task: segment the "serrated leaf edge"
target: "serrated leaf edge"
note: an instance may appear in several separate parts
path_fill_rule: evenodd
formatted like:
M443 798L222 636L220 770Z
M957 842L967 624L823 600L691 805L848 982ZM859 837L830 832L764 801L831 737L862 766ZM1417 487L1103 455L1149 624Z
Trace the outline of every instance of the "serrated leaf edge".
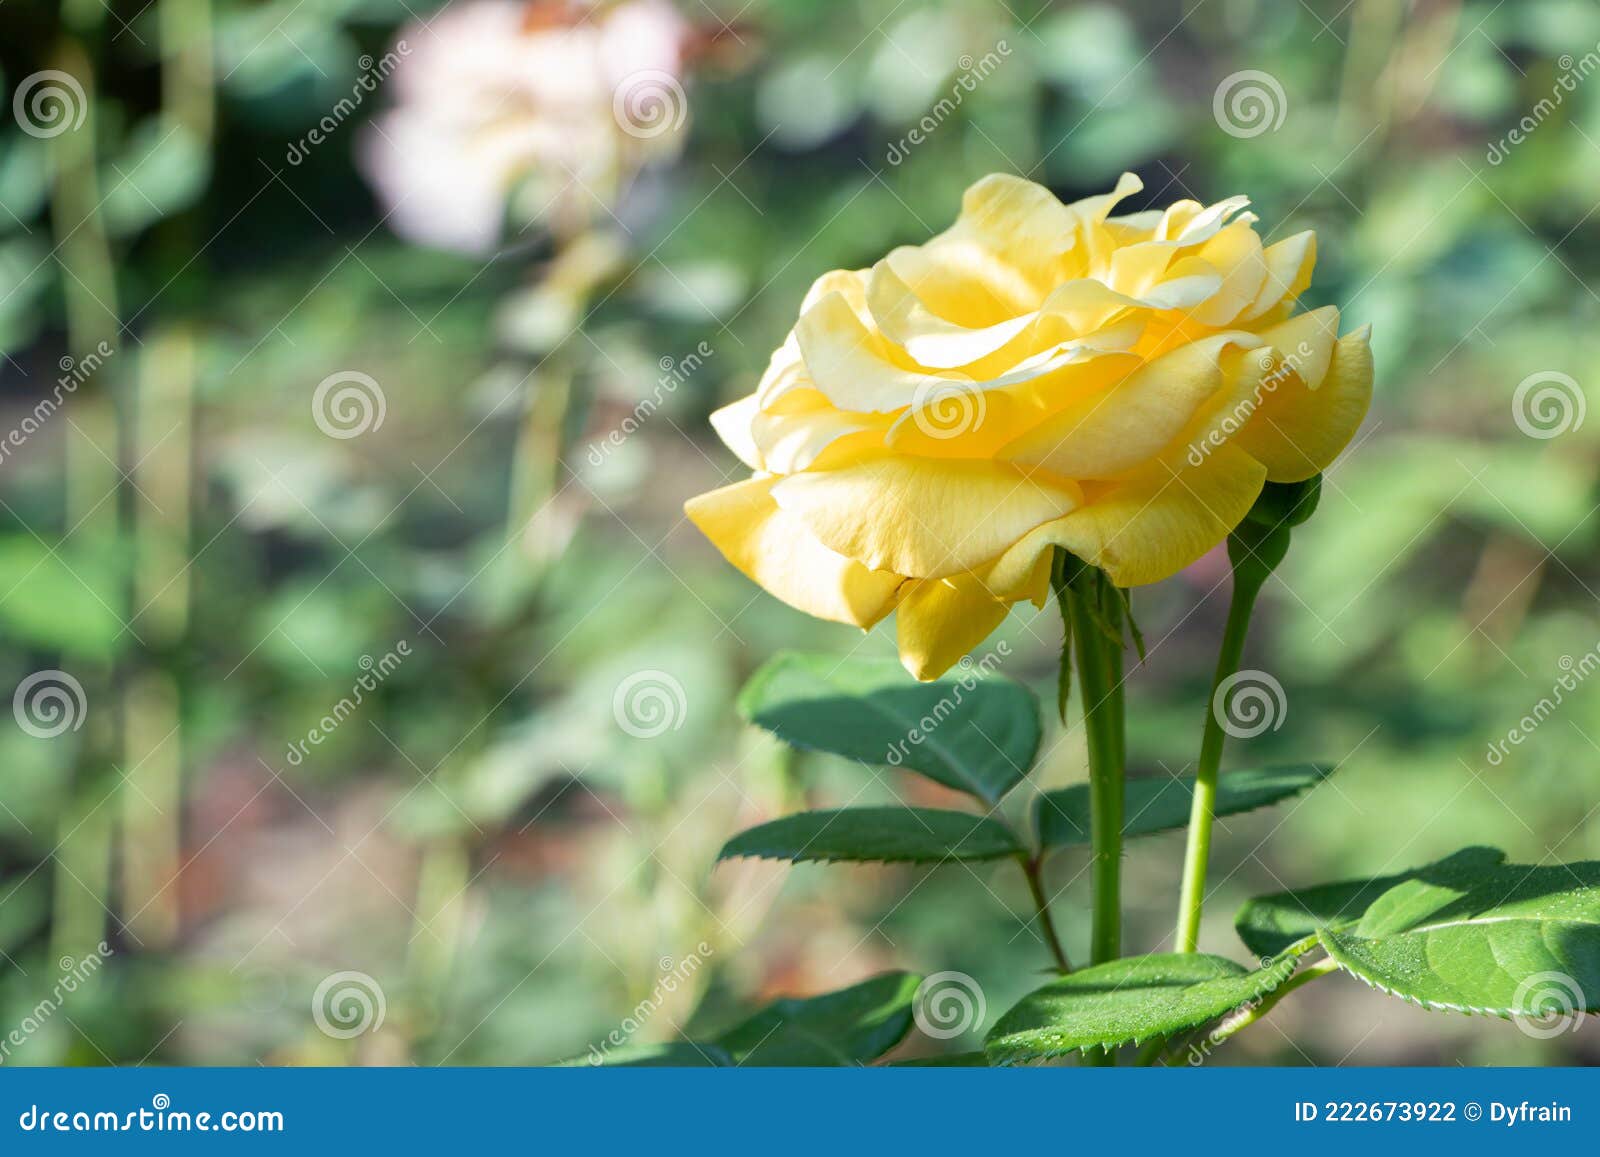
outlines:
M1251 814L1296 798L1326 782L1339 767L1338 763L1326 764L1319 761L1305 761L1297 764L1275 765L1284 768L1310 766L1327 769L1317 779L1306 782L1284 795L1240 810L1218 813L1217 818L1229 818ZM1088 785L1075 785L1040 792L1033 807L1033 829L1037 837L1043 842L1042 810L1050 795L1070 790L1075 787ZM1176 826L1140 832L1124 832L1124 840L1149 838L1187 830L1186 822ZM1086 843L1075 844L1046 844L1047 849L1088 846ZM1220 774L1223 779L1230 773L1225 771ZM1259 770L1273 770L1271 766Z
M903 864L939 864L960 862L973 863L989 862L1019 855L1021 849L984 855L962 855L951 853L939 857L927 856L912 856L888 858L882 857L865 858L804 854L793 856L755 852L719 852L715 863L721 863L740 859L763 860L793 864L807 863L884 865Z
M730 852L728 847L744 836L794 817L811 814L803 810L762 823L738 833L725 843L715 859L714 864L736 859L755 859L796 864L804 862L827 863L894 864L898 863L921 864L942 864L948 862L988 862L1027 854L1009 827L991 816L951 809L934 809L910 807L899 809L889 806L886 810L902 810L914 814L920 811L947 811L976 820L974 832L986 824L999 829L1011 839L1012 847L992 854L978 855L957 855L961 845L939 856L910 855L895 857L853 857L826 855L809 855L803 852L792 856L751 851ZM866 810L844 808L836 811Z
M1342 929L1329 928L1317 930L1318 941L1342 971L1376 991L1430 1011L1448 1012L1471 1016L1490 1016L1509 1021L1528 1014L1496 1008L1430 1000L1396 990L1358 969L1336 946L1330 936L1336 936ZM1586 1015L1600 1013L1600 1002L1581 1011ZM1355 922L1351 922L1344 927L1353 927ZM1396 936L1402 936L1410 933L1400 933Z
M1029 1050L1026 1055L1017 1055L1016 1050L1007 1050L985 1044L985 1052L995 1066L1009 1067L1015 1064L1049 1060L1076 1053L1107 1052L1128 1045L1139 1045L1150 1039L1170 1037L1177 1032L1184 1032L1225 1018L1253 1000L1265 997L1286 983L1296 972L1303 952L1291 955L1286 951L1283 956L1244 976L1270 972L1287 964L1287 968L1276 982L1258 992L1255 997L1247 999L1221 1013L1206 1017L1159 1032L1145 1035L1132 1035L1112 1041L1063 1047L1044 1051ZM1219 978L1213 979L1240 979L1243 977Z

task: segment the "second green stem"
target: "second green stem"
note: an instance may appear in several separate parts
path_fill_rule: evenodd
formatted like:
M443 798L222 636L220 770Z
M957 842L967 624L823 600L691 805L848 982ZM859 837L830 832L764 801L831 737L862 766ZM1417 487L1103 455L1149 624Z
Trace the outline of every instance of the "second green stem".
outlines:
M1222 723L1227 704L1217 703L1218 691L1238 670L1253 607L1263 581L1235 569L1231 603L1209 698L1191 810L1175 940L1176 952L1192 952L1197 950L1205 892L1219 770L1226 736Z

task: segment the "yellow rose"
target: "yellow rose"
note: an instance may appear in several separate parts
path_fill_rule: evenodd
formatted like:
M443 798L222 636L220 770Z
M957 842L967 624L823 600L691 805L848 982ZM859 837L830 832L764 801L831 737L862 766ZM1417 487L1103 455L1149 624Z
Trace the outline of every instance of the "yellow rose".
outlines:
M900 658L917 678L935 678L995 630L1014 602L1047 600L1052 547L1060 545L1127 587L1156 582L1187 566L1228 536L1268 481L1298 481L1322 471L1354 435L1370 403L1372 364L1366 329L1340 338L1336 308L1292 313L1313 272L1315 237L1309 231L1263 247L1244 197L1118 216L1110 211L1142 183L1126 173L1112 193L1065 205L1041 185L997 173L968 188L957 224L923 245L898 248L867 270L828 272L811 287L797 323L752 394L712 415L718 434L755 473L750 479L691 499L686 514L736 566L778 598L813 615L866 628L897 611Z

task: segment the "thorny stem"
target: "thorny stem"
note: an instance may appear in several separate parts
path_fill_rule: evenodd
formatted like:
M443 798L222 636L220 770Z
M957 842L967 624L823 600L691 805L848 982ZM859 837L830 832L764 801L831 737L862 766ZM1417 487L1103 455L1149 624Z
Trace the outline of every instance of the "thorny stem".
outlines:
M1083 593L1062 585L1057 595L1065 600L1071 618L1089 754L1093 905L1091 939L1091 962L1099 965L1120 956L1120 880L1124 781L1122 727L1121 653L1104 633Z
M1064 549L1056 549L1052 567L1052 585L1062 612L1065 634L1060 674L1059 709L1064 718L1074 659L1078 673L1090 767L1092 917L1090 963L1100 964L1120 956L1120 876L1124 797L1124 763L1121 634L1120 608L1112 617L1107 615L1106 596L1111 592L1107 576L1097 571L1087 572ZM1089 1053L1084 1063L1095 1065L1115 1063L1112 1053ZM1108 636L1107 623L1114 617L1117 640Z

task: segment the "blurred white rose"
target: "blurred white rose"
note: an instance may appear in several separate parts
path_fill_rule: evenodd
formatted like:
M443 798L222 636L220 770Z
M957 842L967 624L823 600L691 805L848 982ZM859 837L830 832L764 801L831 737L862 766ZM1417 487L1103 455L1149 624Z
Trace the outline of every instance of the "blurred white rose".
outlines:
M648 161L674 156L683 142L687 113L681 79L690 28L668 0L632 0L611 4L471 0L441 10L426 27L413 23L400 34L410 52L393 77L394 108L374 119L361 143L360 160L397 233L413 241L473 253L490 252L500 241L508 223L515 233L536 222L558 232L572 231L613 206L631 177Z

